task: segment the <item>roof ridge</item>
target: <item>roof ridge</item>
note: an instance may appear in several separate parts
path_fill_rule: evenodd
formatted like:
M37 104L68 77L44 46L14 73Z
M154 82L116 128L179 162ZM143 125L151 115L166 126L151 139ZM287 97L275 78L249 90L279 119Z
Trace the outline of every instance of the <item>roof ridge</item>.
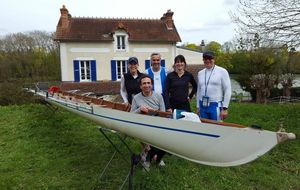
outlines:
M139 21L143 20L148 21L160 21L160 19L156 18L133 18L127 17L129 18L123 17L72 17L72 19L95 19L110 20L117 20L132 21Z

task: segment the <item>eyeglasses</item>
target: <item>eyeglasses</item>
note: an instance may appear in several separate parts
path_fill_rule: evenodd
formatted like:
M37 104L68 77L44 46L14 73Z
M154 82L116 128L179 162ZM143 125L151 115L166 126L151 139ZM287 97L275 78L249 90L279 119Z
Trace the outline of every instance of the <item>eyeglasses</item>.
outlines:
M152 59L152 61L160 61L160 59Z

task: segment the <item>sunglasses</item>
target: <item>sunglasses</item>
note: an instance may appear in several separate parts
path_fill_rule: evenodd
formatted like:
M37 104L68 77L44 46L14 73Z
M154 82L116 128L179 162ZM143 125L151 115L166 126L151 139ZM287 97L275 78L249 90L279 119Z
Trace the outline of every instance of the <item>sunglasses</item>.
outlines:
M213 57L205 56L204 55L203 59L211 60L214 59Z

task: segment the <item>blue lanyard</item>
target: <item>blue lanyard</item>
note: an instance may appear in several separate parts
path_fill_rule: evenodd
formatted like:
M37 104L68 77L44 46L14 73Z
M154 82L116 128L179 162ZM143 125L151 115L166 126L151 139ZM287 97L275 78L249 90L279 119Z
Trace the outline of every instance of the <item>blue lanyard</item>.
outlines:
M207 89L210 79L215 67L215 64L211 72L207 81L206 83L206 69L205 72L205 96L207 96Z

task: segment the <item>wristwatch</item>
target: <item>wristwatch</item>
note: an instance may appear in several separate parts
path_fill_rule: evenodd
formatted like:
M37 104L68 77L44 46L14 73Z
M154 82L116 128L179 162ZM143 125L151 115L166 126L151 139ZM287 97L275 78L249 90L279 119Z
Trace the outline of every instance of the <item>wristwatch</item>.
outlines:
M227 110L229 108L225 107L222 107L222 110Z

